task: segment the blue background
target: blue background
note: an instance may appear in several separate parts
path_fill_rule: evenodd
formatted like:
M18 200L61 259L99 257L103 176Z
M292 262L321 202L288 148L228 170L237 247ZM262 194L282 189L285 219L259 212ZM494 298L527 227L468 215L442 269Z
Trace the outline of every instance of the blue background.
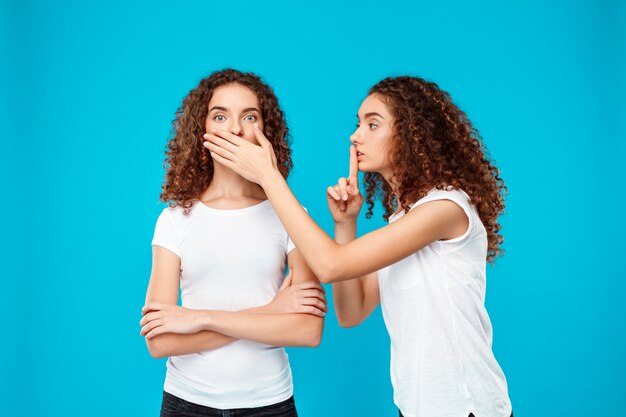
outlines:
M509 188L507 211L503 219L506 255L488 270L487 306L494 326L494 351L506 374L516 416L620 416L626 409L625 274L620 266L625 228L622 213L624 184L626 93L626 4L622 1L579 1L533 2L308 2L303 4L268 2L17 2L0 2L2 157L1 273L0 400L3 415L96 416L158 416L166 361L150 358L138 326L150 270L150 241L158 212L164 150L174 112L187 92L211 71L230 66L259 73L274 88L286 112L293 136L295 170L290 180L296 195L328 233L333 229L325 204L325 187L348 172L348 137L355 123L355 113L368 88L386 75L414 74L434 80L453 97L480 130ZM395 416L390 383L388 337L378 309L364 324L354 329L340 329L333 314L328 315L323 345L317 349L289 349L300 416ZM380 218L360 223L360 233L384 224Z

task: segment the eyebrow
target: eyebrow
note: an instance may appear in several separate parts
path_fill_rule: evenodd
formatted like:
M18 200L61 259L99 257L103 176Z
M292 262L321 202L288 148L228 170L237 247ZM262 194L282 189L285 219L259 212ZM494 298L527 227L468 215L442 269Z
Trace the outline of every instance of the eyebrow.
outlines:
M377 116L381 118L382 119L384 119L384 117L378 113L376 112L369 112L364 115L364 119L367 119L368 117ZM360 121L360 119L357 113L357 119L359 119Z
M226 113L229 109L225 107L219 106L214 106L208 111L210 112L216 110L225 111ZM253 111L260 113L260 112L257 108L253 107L251 107L243 109L242 113L245 113Z

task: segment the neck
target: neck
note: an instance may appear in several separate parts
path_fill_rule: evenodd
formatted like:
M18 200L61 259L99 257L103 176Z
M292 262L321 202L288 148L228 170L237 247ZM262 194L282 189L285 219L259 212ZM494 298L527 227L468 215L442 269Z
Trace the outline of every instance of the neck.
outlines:
M399 201L398 186L398 185L393 179L393 175L389 172L379 172L379 173L385 180L388 183L392 190L392 193L397 201Z
M212 180L207 188L200 197L200 200L204 202L217 199L237 200L240 199L252 199L265 200L267 198L263 190L259 185L244 178L230 169L218 163L214 162L214 172Z

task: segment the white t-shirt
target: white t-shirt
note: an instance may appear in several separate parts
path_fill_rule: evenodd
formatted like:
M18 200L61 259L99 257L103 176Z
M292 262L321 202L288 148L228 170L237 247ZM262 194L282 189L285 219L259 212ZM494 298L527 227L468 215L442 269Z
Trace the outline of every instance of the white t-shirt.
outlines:
M265 305L273 299L283 279L287 255L294 247L268 199L254 206L233 210L223 210L211 208L199 202L195 203L188 215L184 215L182 208L165 208L158 219L152 243L172 251L181 258L181 277L182 305L189 308L234 311ZM165 391L193 403L220 409L260 407L280 402L291 397L293 392L292 377L287 354L284 349L245 340L238 340L225 346L205 352L170 357L167 362L167 373L164 386Z
M468 195L461 190L433 190L410 208L435 200L452 200L464 210L469 220L468 230L460 237L445 241L436 241L406 258L378 272L382 312L391 340L391 374L395 403L405 417L465 417L472 413L479 417L507 417L512 413L505 377L492 352L492 328L485 306L487 234L474 206L470 204ZM390 223L398 220L404 215L403 211L390 217Z

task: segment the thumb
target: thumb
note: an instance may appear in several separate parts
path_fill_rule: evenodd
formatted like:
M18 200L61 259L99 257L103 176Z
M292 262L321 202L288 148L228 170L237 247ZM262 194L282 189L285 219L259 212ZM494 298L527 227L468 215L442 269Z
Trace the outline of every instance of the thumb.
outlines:
M350 185L347 188L348 193L352 196L356 196L360 194L360 191L358 186Z
M278 291L280 291L287 288L291 285L293 272L293 269L291 268L288 275L287 275L282 284Z

